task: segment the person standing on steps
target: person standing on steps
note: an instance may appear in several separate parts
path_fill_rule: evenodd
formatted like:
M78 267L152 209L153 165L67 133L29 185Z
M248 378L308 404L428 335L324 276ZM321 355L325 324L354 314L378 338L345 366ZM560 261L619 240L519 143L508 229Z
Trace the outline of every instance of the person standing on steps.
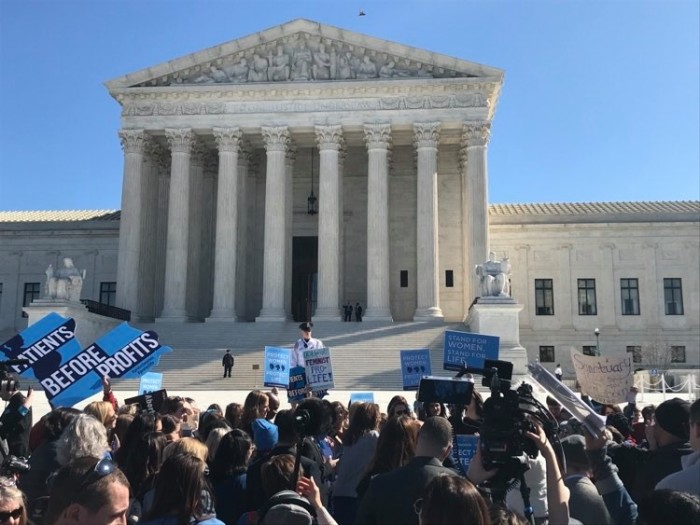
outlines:
M234 358L231 353L230 349L227 349L225 354L222 360L222 365L224 368L224 378L229 377L230 379L231 375L232 369L234 365Z
M304 350L325 348L324 347L323 343L319 340L312 337L312 333L313 323L309 322L305 322L298 325L301 332L301 337L297 340L291 353L290 368L293 368L298 366L305 367L305 360L303 354Z
M563 372L560 364L557 364L556 367L555 371L555 375L558 380L558 381L562 382L563 376Z
M362 316L363 310L359 302L357 302L354 309L355 310L355 314L356 322L361 322L362 320Z

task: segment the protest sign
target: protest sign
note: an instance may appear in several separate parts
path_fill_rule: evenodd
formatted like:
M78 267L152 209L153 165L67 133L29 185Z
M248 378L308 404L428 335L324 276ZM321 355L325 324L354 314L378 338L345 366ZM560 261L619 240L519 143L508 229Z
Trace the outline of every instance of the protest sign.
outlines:
M374 403L374 396L373 392L353 392L350 396L350 403Z
M403 390L414 390L418 389L422 377L431 375L431 370L430 353L428 349L419 349L415 350L401 350L400 355L402 376Z
M264 370L263 377L264 386L271 387L278 387L285 388L289 385L290 374L289 370L290 366L290 349L284 348L265 346Z
M444 370L460 371L465 364L467 367L479 370L484 368L484 359L498 360L499 350L499 337L472 333L453 331L446 331L444 337L444 347L443 366Z
M137 396L123 400L126 405L133 404L138 404L140 409L145 410L150 413L154 413L159 411L162 404L167 398L167 392L164 388L160 390L153 391Z
M309 349L304 351L303 354L306 366L306 379L313 392L328 389L334 387L333 374L330 352L330 348L321 348L319 349Z
M102 377L119 378L138 378L158 363L160 356L172 349L159 345L157 333L151 331L143 332L123 323L99 339L93 344L83 350L74 336L75 321L52 313L10 340L0 348L11 359L22 358L30 360L30 369L25 366L13 367L18 374L38 379L51 405L68 407L100 391L102 387Z
M474 435L455 435L453 441L453 459L462 471L462 473L466 475L471 461L477 452L478 440L478 436Z
M304 367L299 366L290 369L289 376L289 383L287 393L289 402L299 401L307 397L306 380L306 371Z
M157 391L161 389L162 385L163 375L162 373L148 372L141 377L139 389L139 395Z
M571 347L571 357L577 380L582 390L597 402L604 404L615 404L624 402L629 391L633 384L634 372L632 354L628 354L622 357L594 356L583 355Z

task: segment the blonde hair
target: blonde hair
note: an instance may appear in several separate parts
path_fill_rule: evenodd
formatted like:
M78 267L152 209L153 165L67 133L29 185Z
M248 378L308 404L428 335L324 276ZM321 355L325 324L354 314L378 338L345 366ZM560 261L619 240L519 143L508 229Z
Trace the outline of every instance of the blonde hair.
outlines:
M12 501L15 501L21 505L22 511L20 518L19 525L27 525L28 521L26 499L22 491L14 484L14 480L6 477L0 477L0 502L5 503Z
M113 407L111 403L107 401L95 401L88 404L83 410L85 414L91 415L103 423L107 428L111 428L115 415L116 415Z
M167 445L164 451L163 461L172 456L179 453L189 454L196 457L205 462L207 461L208 449L206 445L195 438L189 437L185 437L176 442L173 442Z
M225 435L231 431L231 429L227 427L220 427L211 430L207 438L206 443L210 460L214 459L220 443L224 435Z

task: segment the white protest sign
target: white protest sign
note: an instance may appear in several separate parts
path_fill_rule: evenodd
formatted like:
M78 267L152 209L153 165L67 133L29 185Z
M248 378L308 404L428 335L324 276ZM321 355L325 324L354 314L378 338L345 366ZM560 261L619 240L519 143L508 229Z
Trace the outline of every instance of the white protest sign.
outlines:
M589 395L593 400L603 404L615 404L624 402L629 391L633 384L634 371L631 354L623 357L591 356L583 355L571 347L571 357L577 379L582 391Z
M326 390L334 387L333 373L330 353L330 349L326 348L308 349L303 352L305 363L307 384L311 387L312 391Z

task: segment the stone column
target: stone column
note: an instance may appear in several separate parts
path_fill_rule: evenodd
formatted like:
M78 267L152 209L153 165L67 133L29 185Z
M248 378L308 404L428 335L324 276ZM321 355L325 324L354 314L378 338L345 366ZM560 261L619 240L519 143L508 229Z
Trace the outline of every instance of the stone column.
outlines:
M120 308L132 311L136 315L138 307L139 283L139 268L141 240L142 189L144 166L144 155L145 147L148 137L144 130L120 130L119 135L124 154L124 164L117 273L117 290L116 305Z
M262 308L256 321L285 321L284 298L284 282L286 263L286 179L285 158L290 139L290 135L287 127L262 127L262 134L267 154L266 189L265 204Z
M247 315L247 294L248 264L247 260L248 252L248 230L250 209L248 188L250 187L248 179L249 175L249 167L251 156L250 144L243 142L240 148L238 158L238 226L237 259L236 290L236 313L240 319L245 320Z
M190 190L190 160L192 148L195 141L195 135L191 129L166 129L165 133L172 152L168 213L166 258L165 265L164 303L159 321L179 321L188 321L186 308L188 257Z
M236 295L236 280L238 233L238 220L239 184L238 161L242 134L239 128L214 128L213 133L217 144L219 157L216 214L214 269L214 287L213 308L207 321L215 321L219 320L236 321L235 299Z
M415 141L417 153L417 272L416 280L417 286L417 307L414 314L414 321L421 321L442 320L443 316L439 303L439 279L438 220L437 163L437 149L439 138L440 122L414 124Z
M469 226L466 231L466 244L467 258L465 262L470 271L468 303L471 304L472 299L479 295L479 281L474 271L477 265L488 260L489 241L488 198L487 154L487 147L490 131L490 124L486 122L465 122L462 140L462 145L466 153L466 162L463 209L469 214L467 218Z
M314 319L340 321L339 275L340 255L340 185L339 154L343 141L342 128L339 124L332 126L315 126L316 138L319 149L319 218L318 241L318 289L317 306Z
M367 303L363 318L368 320L387 321L392 321L390 306L389 281L389 238L388 215L388 154L391 141L391 124L373 124L364 126L365 139L368 151L368 183L367 270Z
M155 248L156 252L155 271L155 299L154 310L157 315L161 312L164 306L165 270L166 262L169 197L171 164L172 158L169 151L166 150L158 165L158 205L156 235Z
M203 222L204 168L206 149L201 142L195 141L192 148L190 162L190 190L188 244L188 255L186 305L187 315L190 320L203 320L204 315L201 311L202 300L201 296L202 290L201 285L202 259Z
M284 308L287 319L291 321L293 319L292 304L292 269L293 233L293 171L296 159L297 151L296 144L290 142L286 153L285 162L285 168L287 188L285 202L286 227L285 242L286 265L285 270L284 297Z

